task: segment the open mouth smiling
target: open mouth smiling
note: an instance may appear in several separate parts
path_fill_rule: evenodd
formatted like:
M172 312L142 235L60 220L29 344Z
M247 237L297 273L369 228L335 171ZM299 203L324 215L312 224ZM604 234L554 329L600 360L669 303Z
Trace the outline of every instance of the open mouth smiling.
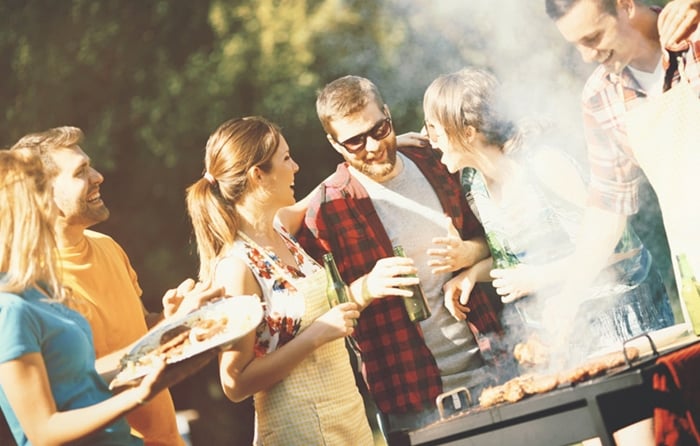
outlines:
M99 191L92 194L87 197L87 202L91 204L95 204L101 202L101 196L99 192Z

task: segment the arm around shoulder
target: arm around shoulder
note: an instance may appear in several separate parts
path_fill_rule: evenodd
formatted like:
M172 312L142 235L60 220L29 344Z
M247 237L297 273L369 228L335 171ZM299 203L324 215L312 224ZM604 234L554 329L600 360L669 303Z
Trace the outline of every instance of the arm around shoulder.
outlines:
M285 227L289 232L289 233L296 236L302 226L308 209L313 200L315 200L322 186L322 183L317 186L303 198L292 205L279 209L277 213L277 217L284 228Z

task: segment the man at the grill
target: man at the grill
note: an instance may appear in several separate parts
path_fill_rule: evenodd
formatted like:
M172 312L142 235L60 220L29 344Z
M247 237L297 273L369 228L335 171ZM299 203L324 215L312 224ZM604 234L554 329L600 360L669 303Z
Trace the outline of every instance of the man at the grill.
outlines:
M312 198L298 237L305 249L319 260L324 252L333 252L343 279L350 284L353 297L363 309L354 335L363 361L362 370L371 395L387 420L389 432L419 428L439 418L435 401L440 392L466 386L475 399L480 393L480 388L490 382L490 375L472 329L481 333L500 333L496 309L483 291L477 288L471 293L469 322L456 321L443 306L442 285L452 277L450 271L469 266L489 255L482 229L460 192L459 180L447 172L434 151L416 147L403 147L398 150L390 112L372 81L356 76L345 76L325 85L317 99L317 112L331 145L345 160L330 177L323 182ZM401 275L417 272L433 315L419 323L410 322L400 295ZM441 273L431 273L429 249L445 249L460 260ZM453 244L436 246L436 238L445 238L452 224L462 235ZM409 259L392 256L392 248L402 244Z
M576 45L584 61L600 63L585 85L582 95L583 116L591 170L591 177L588 202L569 279L562 296L574 296L601 270L619 239L628 217L639 211L638 188L644 176L631 147L625 120L632 106L661 95L664 81L664 68L663 57L665 48L684 49L685 71L696 94L700 91L700 42L697 31L687 37L697 24L700 0L673 0L662 11L633 0L546 0L546 10L565 39ZM679 77L677 70L672 85L678 85ZM673 150L670 146L658 150Z

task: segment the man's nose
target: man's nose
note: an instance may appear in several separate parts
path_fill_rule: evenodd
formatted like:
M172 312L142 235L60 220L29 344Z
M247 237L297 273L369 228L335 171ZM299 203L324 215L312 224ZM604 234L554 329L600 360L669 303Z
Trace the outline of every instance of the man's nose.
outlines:
M100 172L93 168L91 168L91 181L94 183L98 184L102 184L104 180L104 178Z
M375 152L379 149L381 145L380 141L368 135L365 146L365 150L369 152Z

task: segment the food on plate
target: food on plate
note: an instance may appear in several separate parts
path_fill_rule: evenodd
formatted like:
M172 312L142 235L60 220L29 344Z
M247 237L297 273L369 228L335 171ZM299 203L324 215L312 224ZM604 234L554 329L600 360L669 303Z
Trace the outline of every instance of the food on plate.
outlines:
M136 351L128 354L121 360L121 370L120 375L138 374L147 371L157 357L163 358L169 364L191 356L201 351L200 344L222 332L229 320L224 314L218 317L197 318L187 321L166 330L160 335L157 345L148 343Z
M167 354L179 348L190 335L191 328L186 325L179 325L165 332L160 338L160 346L151 353L153 356L158 356Z
M204 341L223 332L226 328L228 318L220 318L218 319L206 319L195 325L191 328L189 336L190 342L195 343Z
M192 322L191 325L183 324L173 327L162 334L160 340L160 346L145 355L151 357L146 360L150 363L154 356L160 356L165 358L166 362L170 359L180 356L186 356L190 347L197 347L197 344L205 341L222 332L228 323L228 319L225 315L217 318L198 319ZM143 355L141 360L143 363Z
M119 387L135 381L148 373L156 358L163 358L168 365L182 361L214 348L221 348L253 330L259 323L264 312L258 296L237 296L220 300L207 305L168 325L150 332L141 339L130 352L121 359L119 372L109 387Z

